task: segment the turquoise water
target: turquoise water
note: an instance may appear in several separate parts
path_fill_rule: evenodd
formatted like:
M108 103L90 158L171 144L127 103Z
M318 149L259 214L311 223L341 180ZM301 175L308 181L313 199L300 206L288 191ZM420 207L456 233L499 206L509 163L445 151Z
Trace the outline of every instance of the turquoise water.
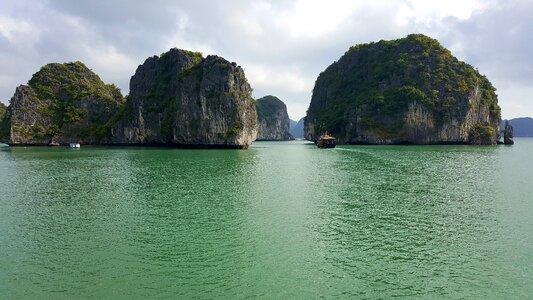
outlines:
M516 139L515 146L340 146L335 149L318 149L306 142L256 142L248 151L121 148L84 148L77 150L42 148L15 148L0 151L0 289L3 299L42 299L103 298L111 299L184 298L282 298L297 299L320 298L437 298L516 299L533 298L533 139Z

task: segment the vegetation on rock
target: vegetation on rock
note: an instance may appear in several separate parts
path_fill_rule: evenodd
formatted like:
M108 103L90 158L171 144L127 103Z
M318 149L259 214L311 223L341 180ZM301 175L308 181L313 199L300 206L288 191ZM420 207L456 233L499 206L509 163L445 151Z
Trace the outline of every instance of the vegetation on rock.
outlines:
M494 127L477 124L471 128L470 133L470 143L473 144L479 145L486 144L491 144L491 140L495 133Z
M456 122L470 127L475 125L495 127L501 118L495 89L488 79L471 66L458 60L436 40L420 34L413 34L401 39L358 45L350 48L341 59L327 68L317 79L307 117L306 138L314 139L322 132L327 130L339 137L341 142L382 143L408 142L419 143L465 142L465 136L459 136L447 131L448 140L440 140L436 138L441 130L448 130L447 125ZM427 134L433 135L425 139L421 137L413 138L412 131L417 129L406 126L408 115L419 107L430 120ZM474 121L467 121L469 112L477 115Z
M260 120L271 116L279 111L285 109L286 111L286 106L280 99L276 97L271 95L268 95L256 100L257 104L257 111L258 117Z
M9 121L7 117L7 108L1 101L0 103L0 142L2 141L6 141L8 140L9 132Z
M4 119L6 112L7 107L1 102L0 103L0 122Z
M12 143L44 143L52 139L66 143L73 140L95 143L110 135L108 123L124 104L124 99L119 89L114 84L106 84L80 61L62 64L54 63L43 66L29 81L27 86L22 86L18 88L11 102L11 135Z

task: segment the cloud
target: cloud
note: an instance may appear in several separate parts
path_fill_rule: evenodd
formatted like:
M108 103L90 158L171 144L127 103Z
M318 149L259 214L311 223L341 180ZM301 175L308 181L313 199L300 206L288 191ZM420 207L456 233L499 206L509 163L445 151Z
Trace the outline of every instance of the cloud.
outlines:
M474 12L470 18L462 20L449 18L443 25L448 30L439 37L444 43L453 45L452 49L457 56L478 68L480 72L486 74L498 90L499 100L504 117L533 116L533 106L529 100L532 94L533 90L530 86L533 81L533 60L531 56L533 52L533 41L530 37L530 33L533 32L533 3L526 1L508 1L500 3L493 3L486 10Z
M42 1L20 0L3 0L0 7L0 98L5 102L11 97L16 86L25 83L43 65L50 62L83 61L105 81L116 84L127 94L129 81L137 66L147 58L175 47L220 55L243 66L257 98L271 93L286 101L291 118L297 119L304 116L310 100L313 86L318 74L334 61L339 59L350 46L358 43L403 37L409 33L420 32L437 38L460 58L476 66L498 86L504 116L517 116L521 111L533 115L524 99L532 92L527 85L533 78L533 61L528 57L533 49L528 37L533 28L532 14L533 3L519 0L506 1L452 0L444 2L417 0L336 1L314 0L241 1L237 0L215 1L177 1L169 0L132 2L125 0L87 1L54 0Z

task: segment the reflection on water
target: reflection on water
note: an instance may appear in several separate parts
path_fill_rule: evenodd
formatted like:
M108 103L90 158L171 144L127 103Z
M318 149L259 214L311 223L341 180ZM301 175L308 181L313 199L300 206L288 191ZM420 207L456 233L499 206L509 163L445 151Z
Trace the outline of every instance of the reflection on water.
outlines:
M532 162L528 153L533 147L533 141L520 138L514 147L425 146L417 147L342 146L325 150L305 142L255 143L249 151L121 148L84 148L79 151L48 148L16 148L0 152L0 252L3 258L0 274L0 287L8 298L95 298L228 297L296 298L335 297L407 297L526 298L533 294L530 284L533 236L529 229L533 223L527 214L533 207L529 200Z

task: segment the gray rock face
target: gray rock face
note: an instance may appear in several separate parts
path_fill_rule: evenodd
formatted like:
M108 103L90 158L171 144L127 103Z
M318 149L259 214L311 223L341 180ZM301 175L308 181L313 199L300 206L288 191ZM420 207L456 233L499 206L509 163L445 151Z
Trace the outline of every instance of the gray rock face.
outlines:
M130 82L130 93L124 117L112 129L111 143L120 144L152 144L171 145L181 147L200 147L247 148L257 137L257 115L249 84L241 67L218 56L209 56L205 59L198 53L176 49L172 49L162 55L149 58L138 67Z
M7 108L1 101L0 104L0 142L6 142L8 141L9 131L9 120L7 120Z
M504 144L507 145L512 145L514 144L513 135L513 128L509 123L508 121L505 122L504 133Z
M0 122L4 119L6 112L7 108L6 105L3 104L3 101L2 103L0 99Z
M270 141L276 141L293 140L294 138L289 132L290 127L288 114L286 105L279 99L273 96L266 96L257 100L257 107L259 126L257 140Z
M14 96L12 97L8 112L11 123L9 138L10 144L27 144L46 145L51 137L41 134L34 134L38 131L45 131L52 126L52 119L41 112L51 105L51 101L47 99L38 99L35 91L30 86L22 85L17 87Z

